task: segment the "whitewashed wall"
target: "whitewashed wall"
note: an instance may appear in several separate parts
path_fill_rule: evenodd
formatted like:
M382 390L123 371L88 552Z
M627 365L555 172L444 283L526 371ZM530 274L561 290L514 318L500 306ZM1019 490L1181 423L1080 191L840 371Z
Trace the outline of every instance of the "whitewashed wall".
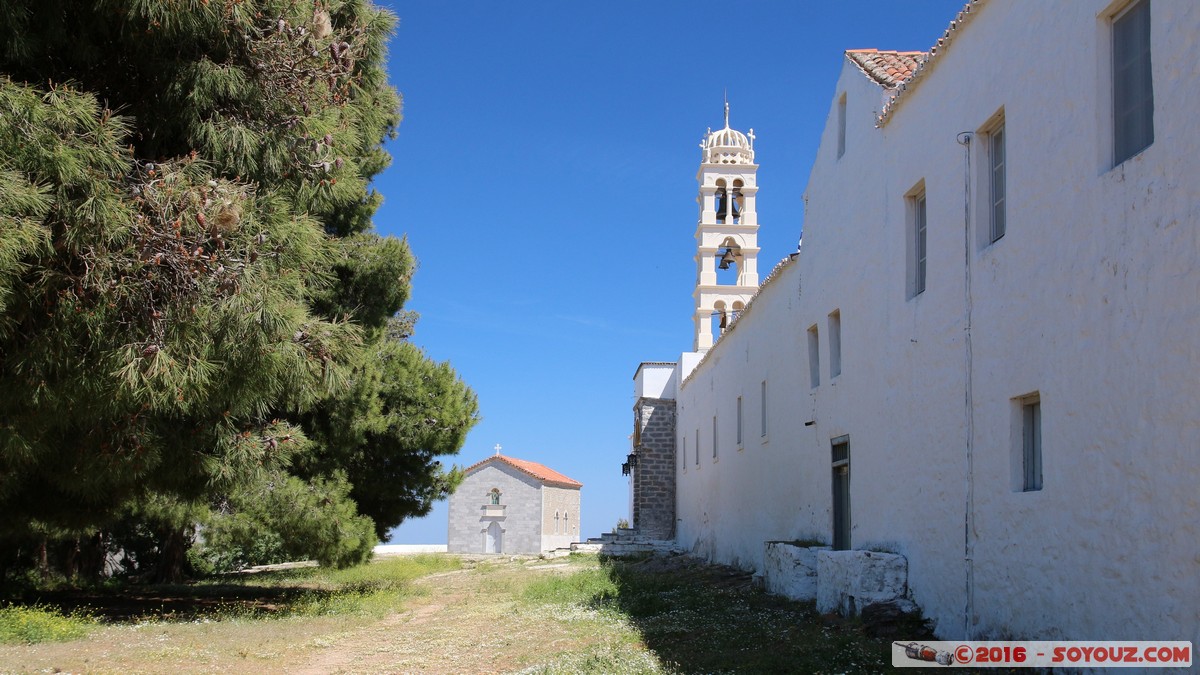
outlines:
M877 130L883 92L847 61L838 85L808 188L803 252L763 288L751 307L679 388L679 446L689 453L679 470L678 542L722 562L760 569L764 540L830 537L830 439L850 434L852 546L885 548L908 556L911 592L946 638L1187 639L1200 644L1200 187L1198 51L1200 3L1154 0L1152 24L1156 143L1119 167L1112 168L1107 16L1118 7L1105 1L981 3ZM1003 107L1007 133L1008 229L1004 238L985 248L978 230L985 221L968 211L966 148L955 140L959 132L977 130ZM1024 494L1012 487L1015 397L1041 392L1044 489ZM928 200L928 277L926 293L907 299L905 194L923 179ZM841 311L842 374L830 380L828 314ZM821 382L810 388L806 328L819 327ZM837 158L836 100L847 93L848 130L845 156ZM759 439L759 382L768 380L768 437ZM742 395L746 438L740 451L735 445L734 410ZM712 416L718 416L718 458L712 459ZM982 196L978 165L969 180L975 200Z

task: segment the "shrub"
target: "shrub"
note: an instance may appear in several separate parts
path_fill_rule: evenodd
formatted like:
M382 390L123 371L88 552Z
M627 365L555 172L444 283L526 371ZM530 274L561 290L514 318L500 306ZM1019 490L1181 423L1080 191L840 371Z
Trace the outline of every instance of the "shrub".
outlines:
M31 644L44 642L76 640L86 636L95 624L95 619L86 613L78 611L66 614L61 613L51 608L36 605L26 606L9 605L0 608L0 644L20 643Z

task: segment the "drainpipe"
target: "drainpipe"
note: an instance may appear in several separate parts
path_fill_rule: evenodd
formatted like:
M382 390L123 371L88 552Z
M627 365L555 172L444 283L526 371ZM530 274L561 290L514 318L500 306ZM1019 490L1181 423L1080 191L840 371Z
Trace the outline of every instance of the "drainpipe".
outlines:
M970 217L971 195L971 144L974 134L970 132L958 133L957 142L965 147L964 189L964 251L965 341L966 377L964 398L966 430L965 456L966 488L964 534L965 599L964 616L964 639L973 640L974 597L973 555L976 536L975 527L973 458L974 426L973 387L972 315L973 309L971 268L972 256Z

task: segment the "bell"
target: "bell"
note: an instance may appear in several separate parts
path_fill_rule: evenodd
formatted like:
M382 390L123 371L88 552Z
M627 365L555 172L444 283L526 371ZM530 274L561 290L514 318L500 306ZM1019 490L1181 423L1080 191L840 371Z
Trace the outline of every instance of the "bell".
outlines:
M718 192L718 203L716 212L718 219L723 222L726 216L728 207L728 197L726 192L723 189Z
M735 191L733 194L732 215L735 217L740 217L740 213L742 208L743 196L740 191Z
M721 258L718 269L725 270L729 269L731 265L735 263L735 257L732 248L727 248Z

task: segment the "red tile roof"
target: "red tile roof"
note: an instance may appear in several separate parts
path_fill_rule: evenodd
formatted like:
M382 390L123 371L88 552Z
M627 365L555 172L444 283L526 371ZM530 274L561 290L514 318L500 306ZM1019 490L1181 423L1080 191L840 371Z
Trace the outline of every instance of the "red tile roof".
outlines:
M909 79L928 56L925 52L914 51L910 52L882 51L875 49L846 50L846 56L866 74L882 86L888 89L897 88Z
M913 72L898 86L893 94L885 103L883 109L877 118L877 127L881 127L886 123L894 109L899 105L905 96L905 92L919 84L920 79L935 65L940 55L944 54L950 43L970 20L974 16L978 14L981 6L985 5L985 0L968 0L963 8L950 23L944 33L929 50L927 55Z
M558 487L581 488L583 484L543 465L535 462L517 459L501 455L494 455L471 466L464 471L464 475L469 474L489 463L495 461L501 461L537 479L545 484Z

